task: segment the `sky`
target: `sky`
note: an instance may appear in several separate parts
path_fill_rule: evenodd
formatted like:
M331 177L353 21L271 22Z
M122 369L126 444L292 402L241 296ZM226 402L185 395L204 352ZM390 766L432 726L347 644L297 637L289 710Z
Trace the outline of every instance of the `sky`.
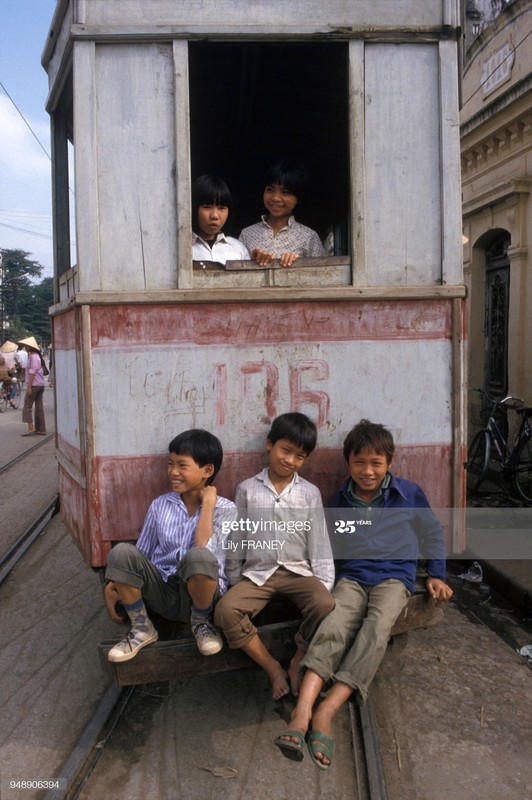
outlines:
M0 0L0 121L0 249L20 249L30 253L29 258L39 262L44 268L43 277L53 276L50 139L50 119L45 107L48 90L47 76L41 64L41 58L57 0Z

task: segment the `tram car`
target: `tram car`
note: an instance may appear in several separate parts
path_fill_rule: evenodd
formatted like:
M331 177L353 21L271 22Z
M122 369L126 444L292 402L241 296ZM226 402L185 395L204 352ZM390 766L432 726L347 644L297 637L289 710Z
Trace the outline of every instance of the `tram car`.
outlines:
M345 476L341 445L348 430L362 417L388 425L397 441L396 472L422 484L434 509L444 512L448 550L460 551L464 529L454 510L464 508L465 412L465 291L462 268L458 95L459 0L297 0L176 2L172 0L58 0L42 59L50 81L47 103L52 128L55 271L55 304L51 310L55 359L56 439L62 518L89 566L102 569L112 544L136 539L150 501L166 489L167 443L180 431L197 426L213 431L224 445L224 460L216 487L231 499L237 484L264 466L264 440L274 416L289 410L306 412L318 425L319 444L302 473L321 489L325 504ZM317 231L326 248L326 257L297 260L291 267L246 261L201 265L192 261L191 181L200 174L222 175L236 200L233 233L261 219L264 168L284 156L300 157L312 174L309 195L296 211L297 219Z

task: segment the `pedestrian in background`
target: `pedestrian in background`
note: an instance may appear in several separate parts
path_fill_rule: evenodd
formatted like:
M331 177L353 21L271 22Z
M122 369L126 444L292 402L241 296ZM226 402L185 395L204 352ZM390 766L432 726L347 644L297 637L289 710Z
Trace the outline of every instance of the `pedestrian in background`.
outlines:
M29 360L28 354L24 347L20 345L18 350L14 356L16 364L17 364L18 372L17 376L22 388L25 383L26 377L26 370L28 366Z
M46 429L43 402L45 383L45 376L48 372L39 347L34 337L29 337L16 343L23 346L28 354L28 366L26 370L27 383L22 416L22 421L27 423L28 431L21 436L46 435Z

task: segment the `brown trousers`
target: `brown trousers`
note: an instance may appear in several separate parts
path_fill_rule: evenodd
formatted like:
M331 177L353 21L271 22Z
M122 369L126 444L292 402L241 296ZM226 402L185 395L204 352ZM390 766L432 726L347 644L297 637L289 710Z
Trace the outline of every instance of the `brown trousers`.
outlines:
M235 649L243 647L256 635L257 631L251 620L275 597L283 597L291 601L299 610L303 619L295 638L297 647L306 651L314 633L321 621L333 610L335 603L332 595L319 579L313 576L306 577L292 572L280 566L273 575L260 587L245 577L227 591L219 601L215 610L215 624L223 630L230 648Z

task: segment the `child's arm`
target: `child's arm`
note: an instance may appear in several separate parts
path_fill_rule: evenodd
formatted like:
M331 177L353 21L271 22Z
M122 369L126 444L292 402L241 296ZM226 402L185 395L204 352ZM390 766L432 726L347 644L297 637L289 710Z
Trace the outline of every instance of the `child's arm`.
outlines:
M309 506L312 510L311 527L307 539L307 543L310 565L313 573L331 592L334 585L335 569L331 545L320 493L316 488L315 492L309 500Z
M194 546L199 547L205 547L211 538L213 533L213 522L214 510L216 505L217 495L217 489L213 486L205 486L200 493L201 505L199 519L195 532Z

